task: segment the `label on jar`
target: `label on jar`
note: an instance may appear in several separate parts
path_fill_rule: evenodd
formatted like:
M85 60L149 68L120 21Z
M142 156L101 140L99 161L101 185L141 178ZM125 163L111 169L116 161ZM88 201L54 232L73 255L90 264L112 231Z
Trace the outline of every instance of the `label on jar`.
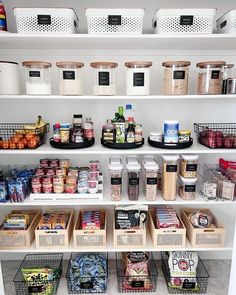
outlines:
M111 73L107 72L101 72L97 73L99 74L98 81L99 79L99 85L102 86L109 86L110 82L110 76L109 74Z
M185 192L195 192L196 190L196 185L185 185Z
M177 172L177 165L166 165L166 172Z
M29 77L35 77L39 78L40 76L40 71L29 71Z
M173 74L173 79L176 80L185 79L185 71L174 71Z
M190 172L194 172L197 171L197 164L187 164L186 167L186 171Z
M75 71L63 71L63 80L75 80Z
M111 185L121 185L122 183L122 179L120 178L111 178Z
M121 15L108 15L108 24L111 25L121 25Z
M219 79L220 75L220 71L218 70L212 70L211 75L211 79Z
M144 288L144 281L138 281L134 280L132 281L131 282L131 287L134 288Z
M80 285L81 289L92 289L93 287L93 283L91 282L81 282Z
M196 285L196 283L194 282L189 282L188 280L184 280L182 287L184 289L195 289Z
M139 185L139 178L129 178L129 185Z
M184 15L180 16L180 25L189 26L193 25L193 15Z
M147 184L150 185L157 185L157 178L155 177L149 178L151 177L147 178Z
M51 25L51 15L37 15L37 21L38 25Z
M133 85L134 87L139 86L144 86L144 73L133 73Z
M135 141L135 133L133 132L128 132L127 135L127 142L130 143L134 143Z

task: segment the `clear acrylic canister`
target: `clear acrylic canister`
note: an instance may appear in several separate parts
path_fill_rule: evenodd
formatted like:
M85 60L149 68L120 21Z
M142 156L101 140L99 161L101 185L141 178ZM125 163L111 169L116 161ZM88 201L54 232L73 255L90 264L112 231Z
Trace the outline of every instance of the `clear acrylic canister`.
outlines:
M128 176L128 197L130 201L138 200L139 196L140 174L141 166L139 162L137 157L133 156L129 156L126 160L127 161L126 165Z
M82 95L82 69L84 66L84 64L80 62L69 62L63 61L61 62L57 62L56 65L58 67L59 71L59 89L60 95Z
M117 68L118 64L113 62L93 62L89 65L93 68L94 73L93 76L94 76L93 83L93 95L116 95L116 88L115 69Z
M177 189L177 185L178 167L178 163L179 155L163 155L162 158L163 163L162 164L162 196L164 200L169 201L173 201L176 199Z
M197 178L185 178L181 176L180 177L180 181L178 189L178 193L181 198L185 200L194 200L196 195L196 190Z
M21 64L26 68L25 74L26 72L26 94L31 95L51 95L51 87L50 72L50 68L52 64L48 62L38 61L25 61Z
M222 94L228 94L227 89L228 89L227 85L228 87L228 78L234 77L234 64L225 64L227 65L223 66L223 75L222 90Z
M156 200L157 195L157 191L158 175L159 167L157 163L153 157L151 156L144 156L142 160L144 169L144 191L146 199L151 201Z
M123 168L122 161L120 157L114 157L116 156L109 158L109 168L111 183L111 197L113 201L119 201L121 200L122 190L122 176Z
M222 94L223 74L223 67L225 66L226 62L222 61L211 61L207 62L203 62L197 63L198 70L197 89L197 94L200 95L217 95Z

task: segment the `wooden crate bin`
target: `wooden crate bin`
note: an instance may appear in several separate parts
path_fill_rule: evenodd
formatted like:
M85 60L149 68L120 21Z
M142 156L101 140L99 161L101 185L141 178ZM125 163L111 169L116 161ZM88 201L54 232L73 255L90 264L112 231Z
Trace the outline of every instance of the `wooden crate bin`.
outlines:
M56 247L63 248L68 248L70 239L72 235L73 229L73 210L63 210L64 211L69 215L68 223L66 229L39 230L37 226L35 232L36 248L39 249L51 249ZM54 210L51 212L61 212L62 210ZM46 212L50 213L50 210Z
M90 247L95 248L93 247L105 248L106 246L106 227L107 229L106 221L106 212L102 210L101 211L101 229L97 230L85 230L81 229L82 217L82 212L85 212L80 210L79 215L77 221L75 224L73 232L74 246L74 248L77 248L86 249Z
M173 245L175 249L184 248L186 244L186 229L182 221L178 215L178 217L180 221L181 227L182 228L156 228L156 224L155 209L151 209L149 210L148 223L149 229L154 248L169 248L167 247L173 248Z
M124 248L130 247L130 250L137 248L145 247L146 245L146 228L144 229L115 229L115 222L113 219L113 243L114 247L121 248L121 249Z
M199 211L199 209L198 209L184 208L186 209L182 209L181 216L183 222L184 222L187 232L187 237L192 247L203 247L207 248L216 247L224 247L225 243L225 229L223 226L216 218L209 209L200 209L202 213L203 212L207 214L211 215L217 227L218 228L206 228L208 229L200 228L195 228L189 220L188 215Z
M22 249L29 248L34 240L35 236L35 228L37 227L41 214L41 212L37 210L13 210L15 211L11 211L11 213L24 214L29 214L30 218L30 222L29 226L27 230L4 230L3 228L3 224L1 224L0 229L0 249L4 250L15 249Z

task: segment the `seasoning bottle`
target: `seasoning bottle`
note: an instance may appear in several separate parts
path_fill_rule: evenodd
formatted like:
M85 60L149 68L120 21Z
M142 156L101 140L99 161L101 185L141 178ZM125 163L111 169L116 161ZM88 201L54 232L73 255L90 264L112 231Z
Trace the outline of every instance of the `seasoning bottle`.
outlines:
M135 129L135 142L138 143L142 142L143 138L142 129L142 125L140 124L136 124Z
M2 1L0 1L0 31L7 31L7 24L6 13L4 5Z
M59 142L61 141L60 136L60 125L61 124L57 123L53 126L53 141L55 142Z
M92 123L91 118L86 118L86 120L84 124L84 139L88 141L92 141L94 137L94 133L93 122Z
M222 90L222 94L227 94L228 92L227 93L228 83L228 78L229 78L233 77L234 71L234 64L227 64L223 66L223 75Z
M116 132L115 126L110 119L107 120L107 124L102 127L102 137L103 141L115 142L116 134L115 130Z
M123 114L124 110L122 106L120 106L119 105L118 110L119 115L116 124L115 122L116 130L116 143L124 143L125 141L125 119Z
M128 124L127 135L127 142L130 143L134 143L135 141L135 134L134 121L132 117L130 117L129 119L128 117L129 126Z

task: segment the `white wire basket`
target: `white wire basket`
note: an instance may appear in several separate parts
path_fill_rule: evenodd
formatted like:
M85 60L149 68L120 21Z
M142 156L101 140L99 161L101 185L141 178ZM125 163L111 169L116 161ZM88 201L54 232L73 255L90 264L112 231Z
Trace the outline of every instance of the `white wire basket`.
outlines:
M181 33L188 33L209 34L213 33L215 26L215 19L216 9L158 9L153 19L153 27L156 34Z
M217 31L218 33L229 34L235 34L236 32L236 10L230 10L220 18L217 20L216 25Z
M143 22L145 11L144 9L86 9L86 13L88 29L88 34L142 34L143 26Z
M79 21L77 16L73 9L67 8L14 8L14 12L16 20L17 32L20 33L57 33L72 34L78 32L78 27Z

